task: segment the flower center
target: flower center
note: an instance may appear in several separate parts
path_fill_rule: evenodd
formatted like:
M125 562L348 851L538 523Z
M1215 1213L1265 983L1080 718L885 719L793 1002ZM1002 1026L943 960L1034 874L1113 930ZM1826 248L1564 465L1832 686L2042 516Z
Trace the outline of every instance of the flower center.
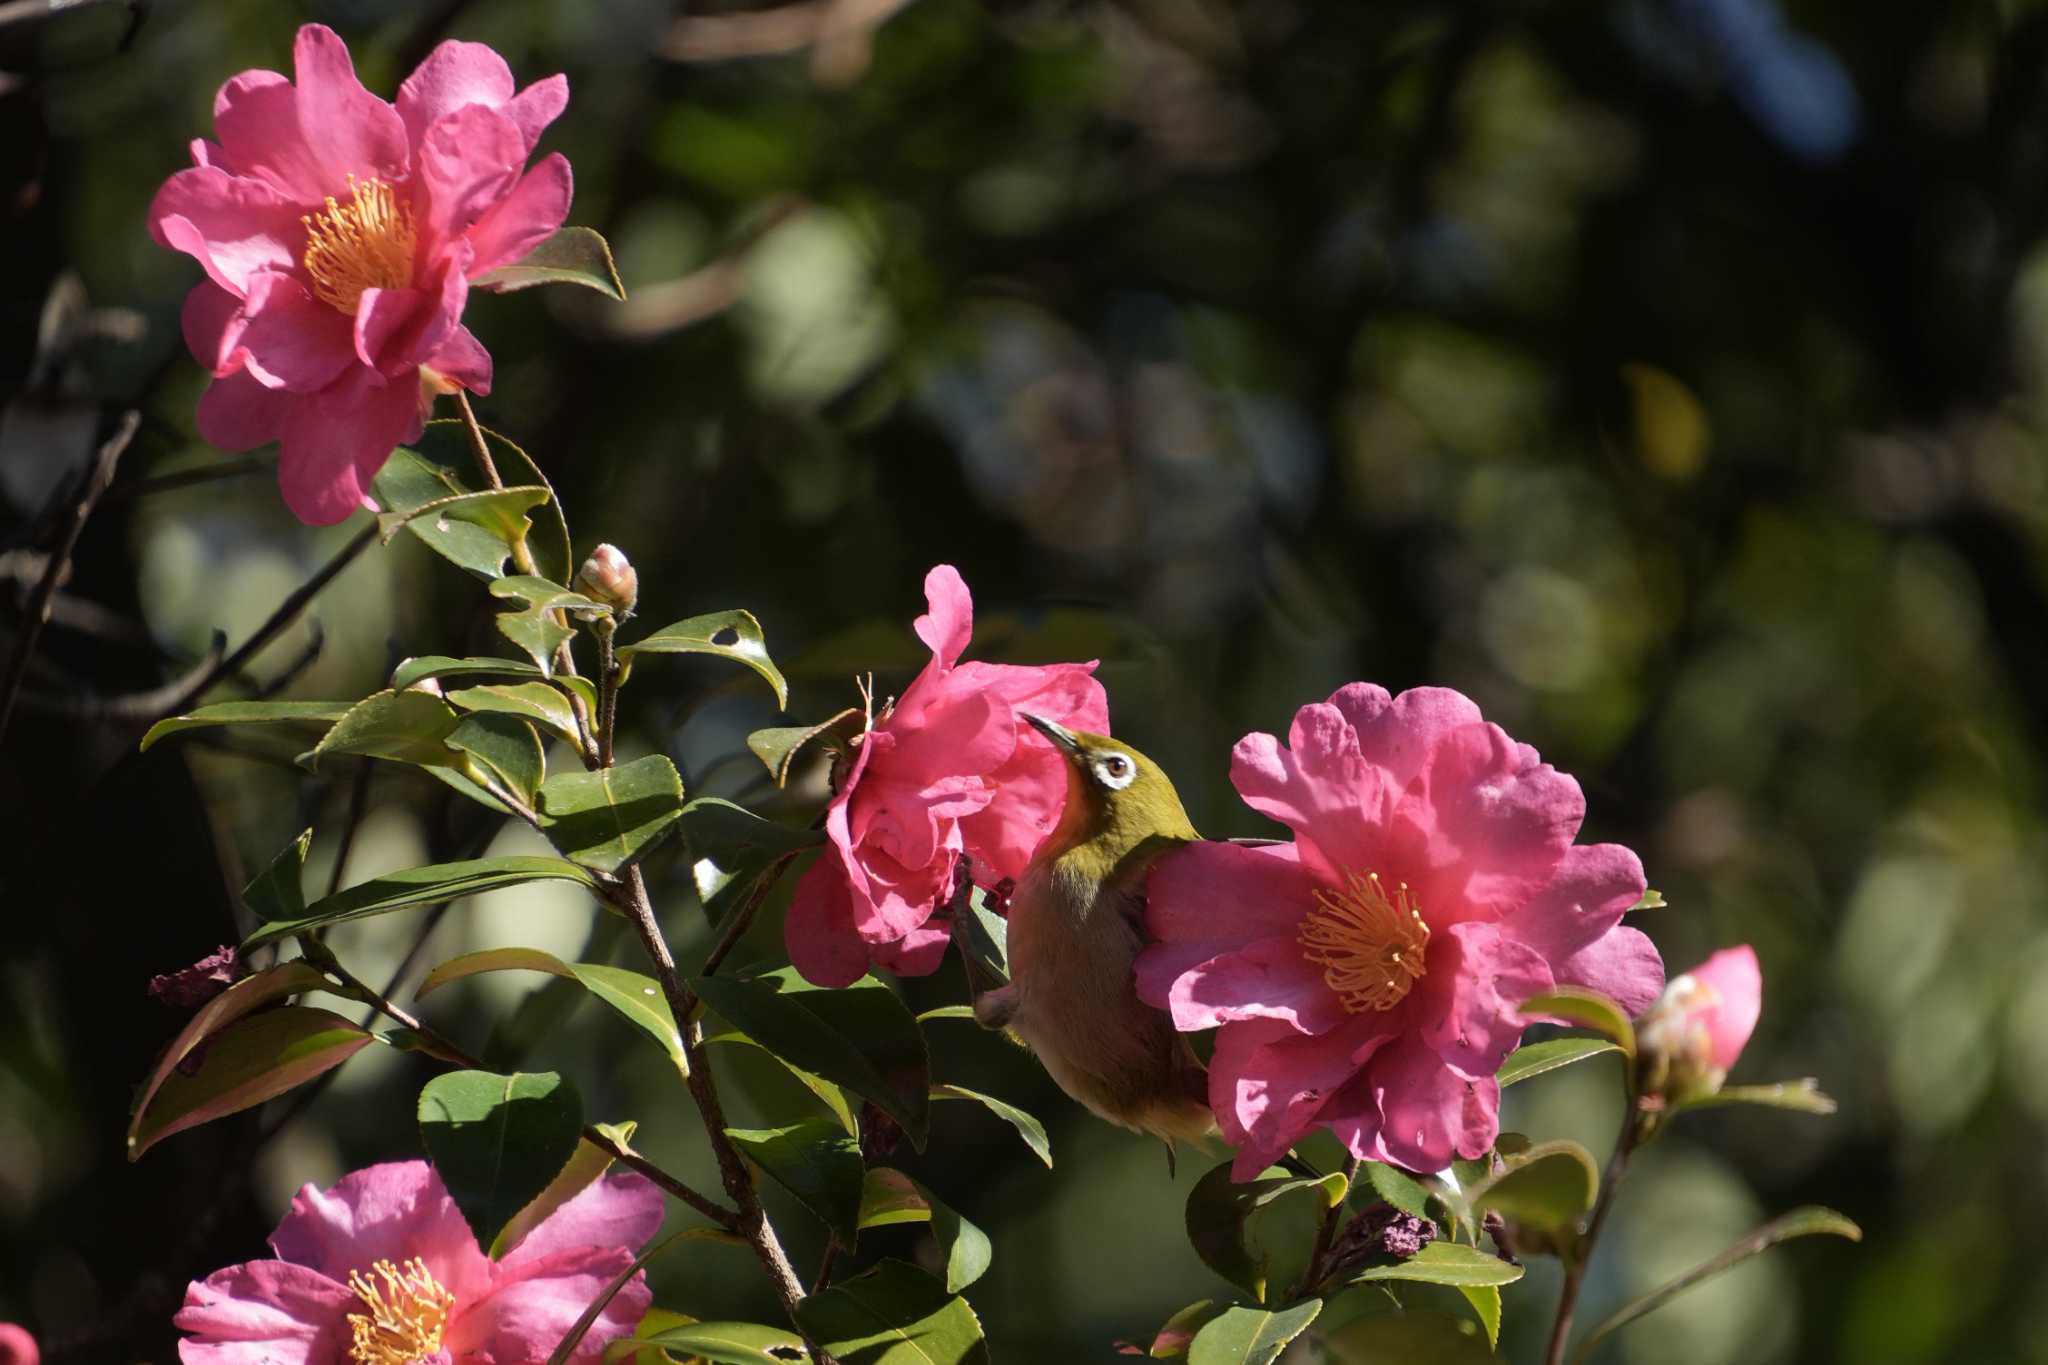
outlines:
M380 1282L374 1283L360 1271L351 1272L349 1284L369 1311L347 1315L354 1336L349 1357L359 1365L411 1365L434 1355L440 1348L443 1331L456 1297L436 1281L421 1260L415 1257L400 1268L388 1260L379 1260L370 1268Z
M1348 1012L1384 1011L1399 1003L1426 970L1425 952L1430 933L1404 882L1390 895L1376 873L1347 873L1343 888L1317 890L1316 904L1303 919L1297 936L1306 960L1324 967L1324 978Z
M303 262L315 296L346 314L354 315L364 290L406 287L412 282L416 237L410 208L398 200L391 186L376 177L360 182L349 175L350 199L345 205L328 196L325 210L301 217L308 233Z

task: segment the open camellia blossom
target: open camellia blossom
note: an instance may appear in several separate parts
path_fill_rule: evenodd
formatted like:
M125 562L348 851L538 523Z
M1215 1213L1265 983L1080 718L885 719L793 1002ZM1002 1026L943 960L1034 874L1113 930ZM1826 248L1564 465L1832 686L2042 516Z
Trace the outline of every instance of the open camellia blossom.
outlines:
M1164 856L1148 877L1149 946L1137 962L1137 990L1187 1032L1217 1027L1209 1096L1223 1134L1238 1146L1234 1177L1250 1179L1315 1127L1327 1127L1357 1156L1429 1172L1488 1151L1498 1133L1496 1072L1528 1023L1516 1005L1557 985L1580 985L1610 995L1633 1013L1655 998L1664 978L1660 956L1645 935L1618 922L1646 891L1638 857L1621 845L1575 845L1585 806L1578 784L1482 718L1476 704L1450 689L1418 688L1399 695L1359 682L1298 711L1286 745L1267 733L1248 734L1233 750L1233 782L1248 805L1292 828L1291 844L1194 843Z
M785 925L790 959L807 979L822 985L845 986L874 964L907 976L930 973L943 961L949 929L932 917L950 896L957 862L966 857L977 885L990 886L1019 875L1060 814L1067 789L1066 760L1021 717L1026 711L1088 733L1108 732L1107 698L1090 662L1029 667L958 661L972 637L972 597L956 569L940 564L925 579L928 610L913 626L933 657L905 692L859 739L826 815L827 849L798 882Z
M659 1190L635 1172L614 1173L588 1187L531 1229L497 1261L487 1258L437 1175L425 1161L380 1164L351 1173L327 1192L306 1185L270 1239L276 1258L235 1265L191 1284L174 1324L191 1335L179 1343L185 1365L470 1365L542 1365L589 1306L658 1230L664 1214ZM652 1300L642 1274L636 1274L608 1304L569 1359L576 1365L596 1365L608 1343L633 1332Z
M279 440L281 490L292 512L309 524L337 523L366 502L367 487L395 446L416 438L434 396L460 388L481 394L491 390L492 359L461 320L472 280L518 260L562 226L573 196L570 166L559 153L525 168L539 136L567 105L568 83L559 74L518 90L504 60L483 44L444 41L400 87L394 106L362 87L341 38L321 25L306 25L294 43L296 83L273 71L248 70L225 82L214 102L216 141L194 140L194 167L174 173L153 198L147 220L155 241L195 257L207 274L183 305L183 332L193 354L215 377L198 405L197 428L210 443L235 452Z
M1760 1016L1762 984L1759 963L1753 948L1745 944L1716 952L1697 967L1673 979L1639 1024L1638 1035L1644 1051L1667 1060L1673 1080L1682 1087L1716 1090L1745 1047Z

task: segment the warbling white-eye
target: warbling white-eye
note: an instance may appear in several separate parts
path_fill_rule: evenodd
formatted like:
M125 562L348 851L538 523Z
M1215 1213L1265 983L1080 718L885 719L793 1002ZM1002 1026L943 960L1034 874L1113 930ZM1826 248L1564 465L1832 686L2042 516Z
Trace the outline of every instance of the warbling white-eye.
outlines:
M986 1027L1011 1029L1026 1042L1065 1092L1111 1122L1172 1141L1211 1132L1205 1074L1165 1012L1141 1002L1135 991L1134 962L1143 945L1144 877L1154 858L1198 837L1170 780L1156 764L1118 739L1082 733L1028 714L1024 715L1067 759L1068 793L1060 822L1035 852L1010 900L1008 938L1009 984L976 998L975 1016Z

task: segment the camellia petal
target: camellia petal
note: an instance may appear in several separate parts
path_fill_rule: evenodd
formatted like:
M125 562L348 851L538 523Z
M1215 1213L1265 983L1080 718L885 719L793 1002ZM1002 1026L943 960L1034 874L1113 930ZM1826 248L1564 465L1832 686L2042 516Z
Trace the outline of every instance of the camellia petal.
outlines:
M280 1260L255 1262L229 1267L190 1285L174 1325L196 1336L180 1343L180 1358L189 1365L325 1365L346 1359L352 1334L345 1315L361 1303L344 1284L317 1270Z

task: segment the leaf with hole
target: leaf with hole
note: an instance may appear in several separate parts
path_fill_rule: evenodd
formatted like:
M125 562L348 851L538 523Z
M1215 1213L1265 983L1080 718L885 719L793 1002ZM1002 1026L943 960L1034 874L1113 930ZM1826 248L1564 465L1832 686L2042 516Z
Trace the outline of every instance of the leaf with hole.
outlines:
M779 709L787 706L788 684L768 654L760 624L748 611L731 610L698 616L668 625L617 651L622 665L629 665L642 654L702 654L725 658L745 665L767 681L776 695Z
M844 1365L987 1365L989 1358L980 1323L964 1299L948 1293L941 1283L905 1262L885 1259L867 1272L799 1301L796 1311L797 1322L811 1338Z
M1524 1045L1509 1054L1497 1073L1498 1084L1504 1088L1538 1075L1565 1067L1594 1056L1621 1051L1617 1044L1606 1039L1562 1037Z
M484 973L511 970L542 972L576 984L660 1045L682 1077L687 1079L689 1072L681 1037L659 988L652 978L620 967L594 963L571 963L536 948L508 947L467 953L437 965L420 984L416 994L422 998L449 982Z
M234 701L203 706L187 713L157 721L145 734L139 746L144 752L165 737L189 730L228 725L293 723L328 727L349 713L352 704L344 702L305 701Z
M762 1046L796 1066L870 1099L899 1123L919 1151L923 1150L929 1125L929 1061L924 1038L910 1012L888 988L870 975L841 990L814 988L789 967L748 980L720 977L692 977L690 984L710 1008Z
M585 226L563 226L517 262L490 270L472 283L475 288L498 293L514 292L546 284L570 284L590 289L621 302L626 296L607 242L597 231Z
M421 1136L434 1168L481 1245L489 1246L519 1211L547 1189L576 1153L583 1124L581 1101L573 1085L555 1073L494 1073L466 1069L430 1079L420 1093L417 1112Z
M930 1190L904 1173L883 1166L866 1172L860 1199L858 1225L861 1229L927 1221L946 1271L945 1288L957 1294L982 1276L992 1261L992 1245L984 1232L934 1196Z
M401 525L434 552L479 578L490 580L502 575L511 552L507 539L472 519L431 517L405 520L428 506L477 495L477 490L466 483L458 469L468 467L467 450L428 440L442 424L429 424L416 448L401 447L393 451L373 481L373 492L381 508L380 522L389 533ZM518 508L517 520L525 522L524 511L546 499L544 489L542 498Z
M444 903L494 889L541 880L569 880L595 890L596 878L583 868L556 858L519 855L419 866L372 879L315 902L301 918L263 923L244 943L245 950L315 928L417 906Z
M540 810L544 831L552 843L572 861L608 874L616 874L645 854L683 815L683 785L671 760L655 753L612 768L560 773L548 779L540 791Z
M932 1099L957 1099L975 1101L1011 1126L1039 1160L1049 1169L1053 1164L1048 1135L1042 1123L1028 1112L997 1098L954 1085L942 1084L931 1087Z
M131 1161L173 1133L253 1106L281 1094L338 1065L375 1040L367 1030L327 1010L306 1006L283 1006L247 1016L208 1032L202 1057L191 1075L179 1070L161 1076L137 1111L127 1137Z
M1187 1355L1189 1365L1270 1365L1284 1348L1314 1322L1322 1307L1321 1299L1310 1299L1281 1311L1241 1306L1232 1307L1208 1322L1194 1335Z
M851 1246L856 1239L861 1209L864 1167L859 1140L831 1119L819 1118L770 1129L727 1128L726 1133L736 1147L838 1236L843 1246Z

